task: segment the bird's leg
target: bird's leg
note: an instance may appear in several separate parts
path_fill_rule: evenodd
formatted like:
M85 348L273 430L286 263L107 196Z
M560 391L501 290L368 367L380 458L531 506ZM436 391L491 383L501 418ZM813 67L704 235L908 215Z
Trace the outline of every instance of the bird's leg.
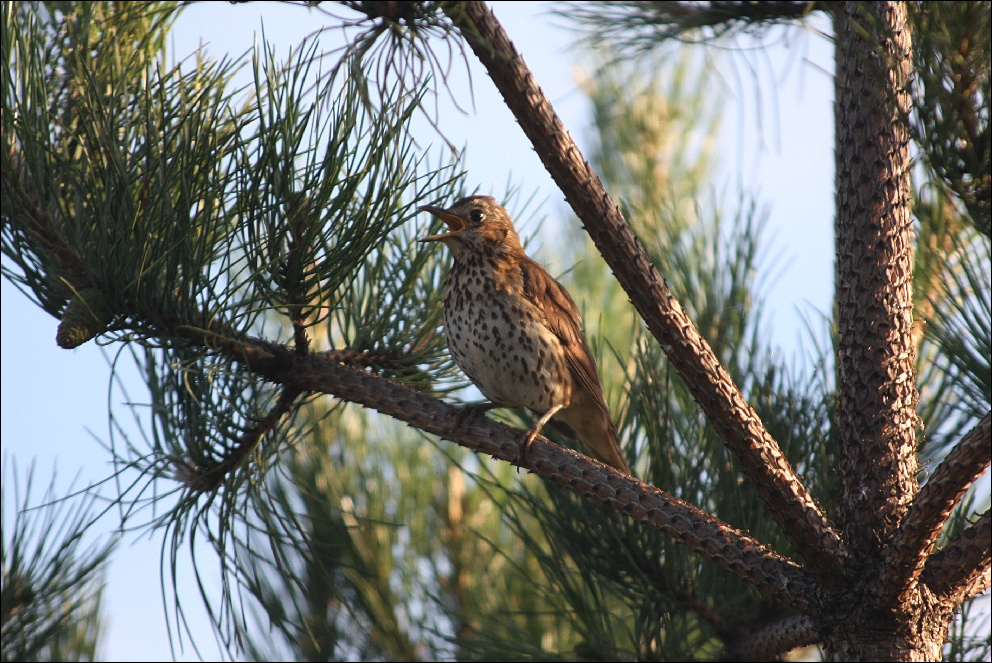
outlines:
M561 404L556 404L543 414L540 418L524 435L521 442L519 453L519 463L525 462L529 447L535 438L541 431L545 424L559 411L565 407Z

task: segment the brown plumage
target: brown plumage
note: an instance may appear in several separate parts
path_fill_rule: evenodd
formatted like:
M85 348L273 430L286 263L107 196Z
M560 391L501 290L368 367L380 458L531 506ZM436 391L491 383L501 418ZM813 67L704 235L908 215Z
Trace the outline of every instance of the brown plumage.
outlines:
M455 259L444 285L444 316L446 339L455 361L495 407L526 407L542 415L524 437L523 452L549 419L575 435L592 457L630 475L630 469L618 447L617 432L606 405L596 365L583 334L579 310L566 290L538 264L526 255L505 209L489 196L472 196L459 200L450 208L420 207L444 221L450 231L420 240L444 242Z

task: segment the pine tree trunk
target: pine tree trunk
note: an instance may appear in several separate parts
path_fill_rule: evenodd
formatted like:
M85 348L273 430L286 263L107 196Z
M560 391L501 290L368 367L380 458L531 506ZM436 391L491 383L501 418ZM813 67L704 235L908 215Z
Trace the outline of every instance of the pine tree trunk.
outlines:
M853 556L847 591L836 595L836 605L828 607L825 640L826 655L833 660L939 660L950 614L921 585L909 596L895 596L879 582L885 562L885 552L918 489L916 451L916 407L918 398L912 325L913 234L910 207L908 131L904 120L909 106L907 88L910 72L910 40L905 5L895 2L847 3L835 12L836 56L836 309L838 329L837 379L839 447L839 490L838 521Z

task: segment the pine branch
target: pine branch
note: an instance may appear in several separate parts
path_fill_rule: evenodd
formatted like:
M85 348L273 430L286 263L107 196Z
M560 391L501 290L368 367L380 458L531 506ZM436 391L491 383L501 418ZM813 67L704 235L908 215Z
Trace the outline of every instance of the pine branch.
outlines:
M958 537L929 559L923 572L921 579L938 597L956 604L989 589L992 578L990 571L992 564L992 512L986 511L973 525L962 532Z
M235 338L215 323L203 326L175 323L167 326L170 332L192 344L221 354L231 361L241 363L261 377L284 387L284 394L319 393L331 395L393 417L416 428L530 470L536 474L623 513L674 538L748 581L759 591L801 610L809 609L820 592L815 581L801 566L769 550L758 542L694 506L539 436L530 446L524 459L519 458L521 431L479 416L471 420L466 428L464 411L417 391L342 363L355 353L334 351L302 355L287 347L257 338ZM283 412L281 404L273 412Z
M906 25L906 10L897 3L848 3L836 18L838 74L835 80L838 163L846 165L837 169L836 281L838 431L840 435L838 466L840 492L838 517L850 545L872 556L880 554L881 544L891 539L916 493L916 405L919 398L915 378L915 351L912 331L913 221L910 213L909 136L902 119L910 105L906 89L910 65L910 37Z
M282 276L285 282L286 298L289 305L292 322L295 348L298 353L305 354L309 351L309 340L306 329L308 316L317 308L310 299L304 275L308 267L306 245L313 225L318 222L318 217L310 214L300 213L291 203L288 223L289 227L286 262Z
M571 7L558 13L580 24L587 26L588 39L593 45L606 40L624 51L641 51L658 47L668 40L699 41L718 38L739 31L751 31L763 25L775 25L790 20L803 18L817 7L818 3L786 0L765 2L668 2L646 1L569 3Z
M731 642L742 636L745 628L739 625L730 623L719 611L712 608L695 593L683 588L676 587L672 588L667 587L663 579L657 577L661 574L654 573L652 578L655 582L655 586L663 591L669 591L682 605L691 610L710 626L721 640L725 642Z
M447 4L443 7L476 53L547 168L650 329L712 423L733 453L795 548L809 563L809 568L822 579L840 572L847 554L845 544L802 483L776 443L677 301L599 180L582 155L494 15L481 3L468 2Z
M914 36L914 76L912 90L914 112L907 122L911 133L924 155L922 161L968 210L964 220L988 237L992 237L992 149L988 98L990 90L990 13L989 2L909 3L909 14Z
M68 291L80 291L95 284L95 277L87 268L79 253L59 230L55 220L42 209L40 202L30 196L22 188L17 188L18 202L25 214L23 218L29 220L29 228L34 240L40 243L40 249L49 256L58 267ZM200 314L195 320L181 321L164 317L157 322L166 331L209 348L222 347L229 356L236 356L248 361L271 357L273 352L282 346L261 341L245 344L236 341L237 334L234 330L226 328L205 314ZM326 354L335 362L360 368L387 369L401 358L395 350L375 351L342 348L330 351ZM294 335L297 340L297 353L300 349L300 333L303 328L294 321ZM306 352L307 343L302 346Z
M22 219L25 225L25 241L30 244L35 244L61 264L60 274L49 274L48 287L60 292L67 298L72 293L65 287L65 283L71 281L77 291L95 285L82 259L68 241L57 222L45 209L36 195L30 191L27 178L9 174L3 178L5 197L9 196L14 202L12 206L20 207L23 214ZM4 152L4 169L19 175L21 169L20 162L9 147ZM17 232L11 226L4 231L13 235ZM62 282L56 282L56 277L61 277ZM51 305L56 302L44 302ZM12 202L8 198L7 205Z
M114 535L94 540L92 525L98 518L100 497L93 492L83 491L60 495L55 492L55 473L43 495L39 496L33 491L35 472L32 463L22 484L15 465L10 476L5 460L0 498L4 510L0 525L2 576L0 587L0 661L95 660L103 616L101 596L104 585L107 562L118 541ZM14 501L8 510L8 496Z
M992 458L992 414L987 414L960 442L947 456L919 492L887 552L886 572L882 579L889 596L897 596L901 602L906 592L914 588L949 516L959 500L972 484L987 468Z
M674 538L741 577L762 592L800 609L808 609L819 593L815 581L798 565L763 547L760 543L695 507L539 436L530 447L525 459L519 459L521 431L479 416L466 424L461 410L404 386L338 363L336 353L319 353L302 356L289 349L259 339L227 339L215 333L201 335L199 342L250 368L265 379L302 392L323 393L370 408L468 448L517 465L625 514ZM183 334L194 343L198 332L191 327L182 327Z
M276 403L268 413L254 426L243 434L236 445L225 453L219 461L203 467L190 462L177 468L176 478L186 484L195 492L208 492L216 490L226 479L257 446L268 432L276 428L281 420L293 411L296 400L301 392L291 387L287 387L282 390Z
M722 661L768 661L781 660L783 655L797 648L814 644L821 640L813 621L805 615L797 615L786 618L739 639L732 643L723 654Z

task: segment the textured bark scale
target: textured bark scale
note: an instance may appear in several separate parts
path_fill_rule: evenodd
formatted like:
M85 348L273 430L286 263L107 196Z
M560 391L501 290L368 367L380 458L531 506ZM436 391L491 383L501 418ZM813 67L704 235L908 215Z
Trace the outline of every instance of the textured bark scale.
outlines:
M850 3L835 13L836 53L836 272L838 467L839 488L838 523L851 550L850 585L824 613L824 650L830 660L939 660L950 612L925 586L917 583L897 596L884 579L886 553L918 492L916 442L918 392L916 384L912 319L913 235L910 200L908 116L911 42L904 3ZM911 568L895 570L895 576L910 576Z
M836 136L837 149L836 292L838 339L837 371L840 499L839 522L852 546L864 552L878 548L893 535L917 489L915 445L917 395L912 324L913 235L910 202L908 132L904 120L909 107L910 37L906 24L905 8L886 3L870 4L851 3L837 19ZM869 10L884 21L877 27L865 15ZM875 39L867 40L854 24L874 33Z

